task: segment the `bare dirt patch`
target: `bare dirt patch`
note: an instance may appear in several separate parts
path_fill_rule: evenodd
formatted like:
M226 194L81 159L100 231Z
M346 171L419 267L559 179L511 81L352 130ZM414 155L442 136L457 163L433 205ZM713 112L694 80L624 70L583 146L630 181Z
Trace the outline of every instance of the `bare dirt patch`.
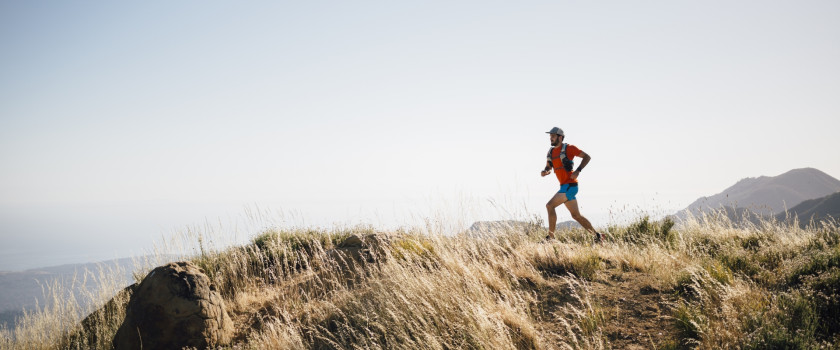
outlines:
M593 300L604 312L605 317L603 331L611 347L615 349L651 349L660 348L664 345L674 343L678 332L670 315L670 307L676 300L676 296L669 292L660 290L659 283L650 275L635 271L625 272L618 269L600 271L590 285Z

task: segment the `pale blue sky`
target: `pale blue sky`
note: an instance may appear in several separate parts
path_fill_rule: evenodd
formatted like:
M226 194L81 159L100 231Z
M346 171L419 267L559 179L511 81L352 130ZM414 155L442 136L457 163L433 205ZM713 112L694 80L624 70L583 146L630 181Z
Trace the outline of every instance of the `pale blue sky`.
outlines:
M568 140L594 157L581 177L581 209L598 227L606 224L626 207L665 212L682 208L698 197L717 193L744 177L779 174L793 168L813 167L839 178L840 71L840 3L833 1L448 2L112 2L4 1L0 7L0 270L118 257L138 253L178 227L239 217L248 204L288 213L288 224L320 225L370 223L387 227L413 223L438 211L460 215L462 220L505 219L505 210L545 215L543 206L558 185L553 177L538 177L549 142L544 132L554 126L565 128Z

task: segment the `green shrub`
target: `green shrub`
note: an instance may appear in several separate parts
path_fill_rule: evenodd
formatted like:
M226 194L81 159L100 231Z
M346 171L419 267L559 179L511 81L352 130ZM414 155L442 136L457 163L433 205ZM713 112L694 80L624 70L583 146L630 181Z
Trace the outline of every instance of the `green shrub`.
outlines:
M658 242L670 247L674 247L678 240L677 234L673 229L675 222L669 217L659 221L652 221L649 216L645 215L625 228L615 227L611 227L610 230L617 238L629 243L638 244L643 244L651 242Z
M721 284L728 285L732 283L733 279L733 274L731 270L726 266L716 259L711 262L704 264L704 269L708 272L709 276Z
M815 308L820 320L818 329L818 333L821 338L826 339L840 334L840 268L833 267L828 270L821 273L815 276L810 276L806 277L804 283L806 286L803 290L812 293L814 300Z
M817 348L817 341L815 335L819 322L819 318L813 300L804 293L796 291L791 293L784 293L779 296L771 309L760 318L758 329L754 330L745 345L745 349L808 349Z
M401 237L390 243L393 248L392 253L394 257L400 260L405 260L411 257L418 257L428 259L435 257L435 250L431 240L419 238L417 239L411 239L407 237Z
M771 245L777 241L773 235L762 232L757 232L743 238L739 237L737 240L742 248L746 250L751 252L755 252L759 251L762 247Z
M694 235L691 240L687 242L687 247L690 252L695 255L716 257L722 250L721 238L716 235L705 233L699 233Z
M759 265L768 270L775 270L781 266L782 266L786 259L787 260L785 255L777 249L770 249L758 253L753 256L753 258Z
M661 344L656 348L663 350L677 350L685 348L685 347L680 344L680 342L672 339L668 339L670 340L667 340Z
M747 254L741 251L728 251L721 254L717 257L721 264L730 270L734 274L742 274L752 279L755 279L763 269L754 261L752 254Z
M691 300L695 300L702 295L719 299L720 292L719 286L731 284L734 278L733 274L728 268L717 261L705 261L701 264L702 269L695 272L688 270L684 270L678 273L675 282L674 291L676 295Z
M603 267L602 261L599 255L593 250L586 250L572 256L570 263L570 272L579 277L587 280L591 280L594 277L595 273Z
M239 263L245 265L242 272L270 284L276 283L284 279L288 276L310 268L313 257L324 252L324 250L334 248L336 240L342 240L342 236L312 230L288 231L269 230L253 238L252 243L244 248L243 253L237 257Z
M840 267L840 246L835 246L835 248L827 252L820 252L813 254L797 267L793 271L787 278L787 286L796 286L802 284L804 276L814 276L830 269Z
M328 249L335 246L335 241L343 239L339 237L335 237L324 232L311 230L295 232L270 230L258 236L253 239L253 243L262 250L268 250L280 246L284 246L294 251L301 251L311 256L319 248Z
M691 297L698 296L693 286L693 282L694 283L692 274L686 270L681 270L678 274L675 280L674 291L679 296Z
M840 228L835 220L834 222L824 222L824 224L817 232L815 240L821 242L827 246L832 247L840 245Z
M690 346L699 342L703 333L708 326L708 319L697 306L686 303L680 303L675 307L673 316L681 339L680 343L686 346Z

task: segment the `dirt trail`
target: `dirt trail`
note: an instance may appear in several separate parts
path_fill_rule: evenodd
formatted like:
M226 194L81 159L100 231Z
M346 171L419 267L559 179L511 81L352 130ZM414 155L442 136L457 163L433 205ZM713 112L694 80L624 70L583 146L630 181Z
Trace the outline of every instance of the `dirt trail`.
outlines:
M604 313L603 333L609 341L609 347L616 349L653 349L660 348L667 343L673 343L677 336L677 330L670 315L669 306L677 299L671 292L658 290L659 284L651 275L633 271L625 272L617 268L598 272L589 286L592 300Z

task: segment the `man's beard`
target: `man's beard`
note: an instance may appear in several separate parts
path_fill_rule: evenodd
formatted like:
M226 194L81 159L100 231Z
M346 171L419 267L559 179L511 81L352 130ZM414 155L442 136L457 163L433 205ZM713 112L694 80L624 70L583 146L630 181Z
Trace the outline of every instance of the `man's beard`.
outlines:
M555 141L553 141L551 142L551 146L557 146L559 144L560 140L559 139Z

